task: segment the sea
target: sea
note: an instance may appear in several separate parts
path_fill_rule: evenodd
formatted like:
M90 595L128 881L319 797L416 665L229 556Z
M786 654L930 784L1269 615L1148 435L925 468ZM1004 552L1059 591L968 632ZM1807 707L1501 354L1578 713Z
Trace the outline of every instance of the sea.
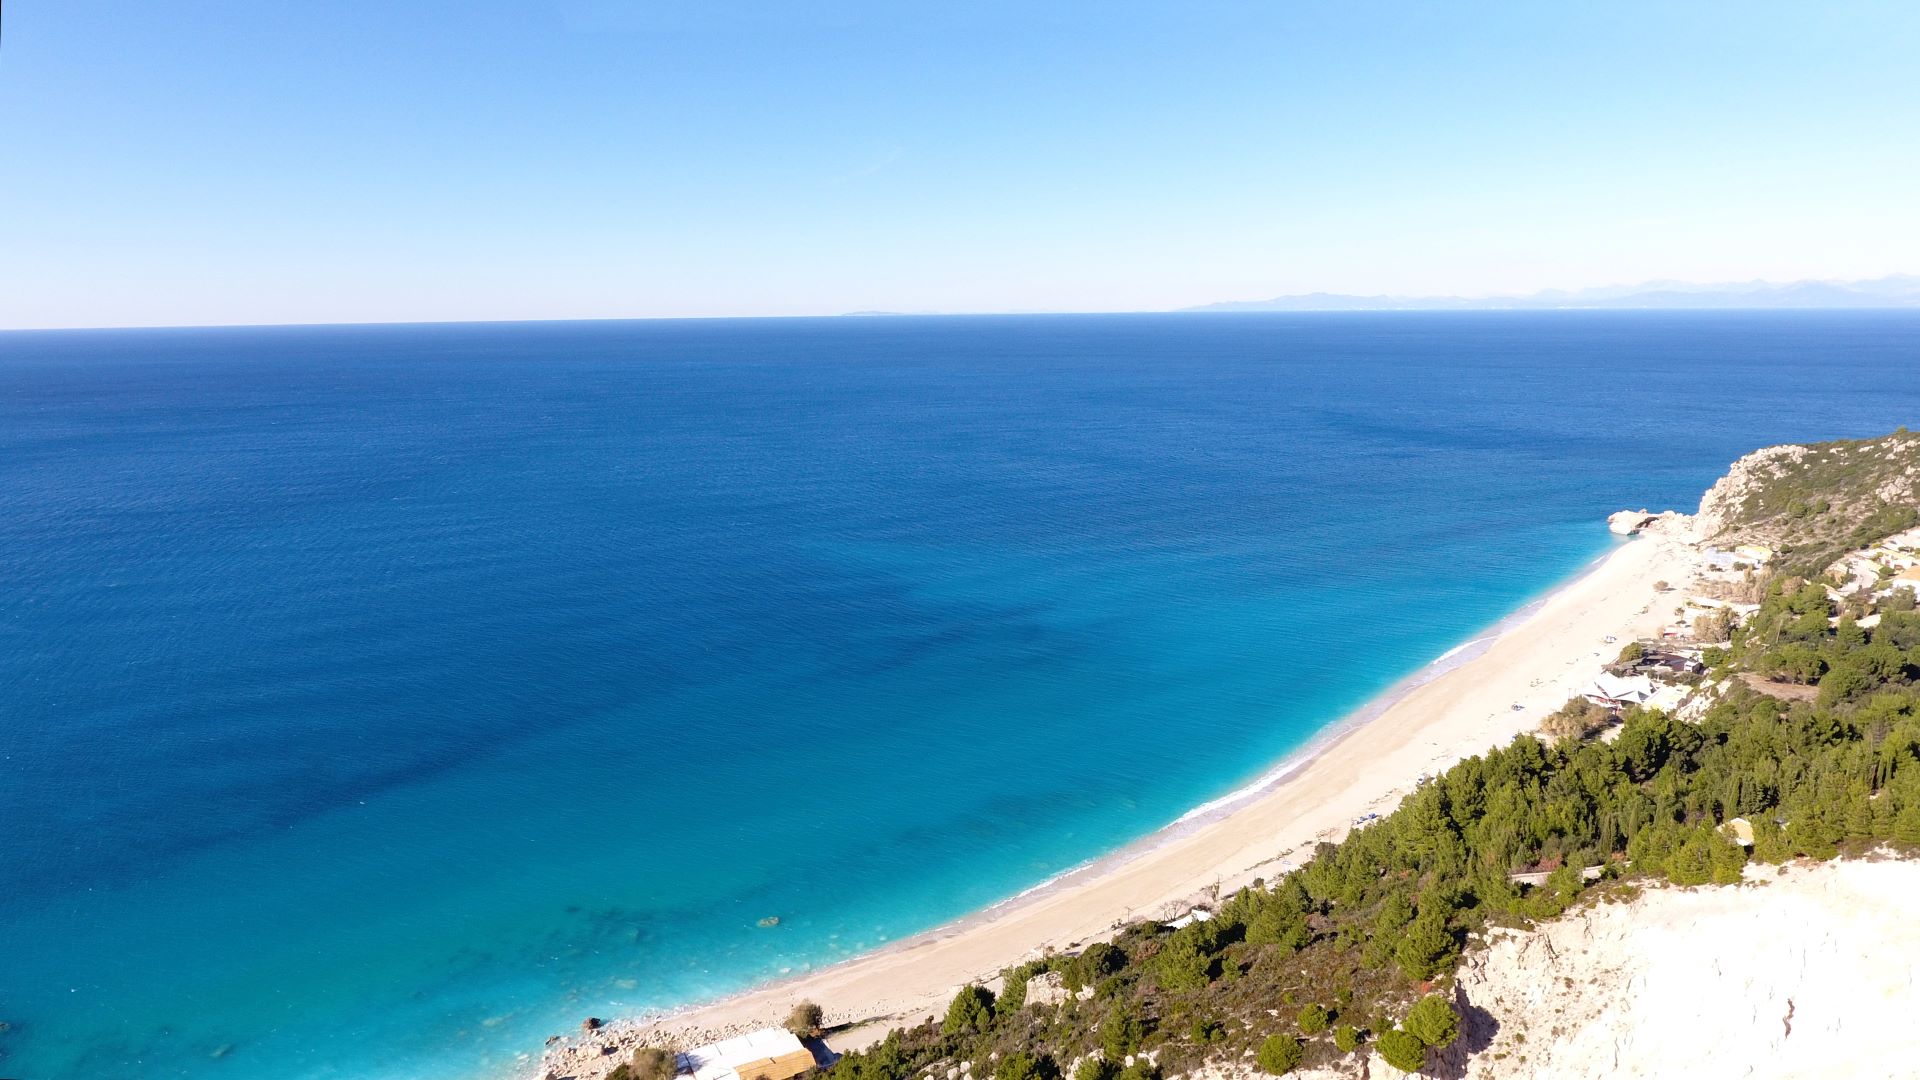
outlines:
M601 1018L675 1007L838 961L963 916L1137 840L1265 773L1339 719L1590 564L1613 545L1603 518L1621 507L1688 508L1737 455L1767 443L1876 435L1920 419L1920 313L1459 312L844 318L8 332L0 335L0 1055L4 1077L486 1080L517 1075L547 1036Z

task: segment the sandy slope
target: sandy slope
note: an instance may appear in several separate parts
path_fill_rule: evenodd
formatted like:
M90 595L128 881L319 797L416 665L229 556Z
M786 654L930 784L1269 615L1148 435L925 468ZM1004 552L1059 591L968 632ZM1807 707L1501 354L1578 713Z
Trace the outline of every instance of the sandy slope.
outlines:
M1401 695L1377 715L1349 728L1282 781L1234 806L1182 824L1022 898L867 956L654 1022L622 1021L590 1037L558 1040L534 1075L596 1077L626 1055L603 1055L603 1050L668 1037L683 1043L778 1022L794 1001L811 998L825 1007L830 1023L890 1018L915 1021L942 1008L958 985L985 978L1048 947L1068 949L1104 936L1128 918L1169 914L1289 866L1321 839L1337 840L1361 814L1389 811L1419 777L1529 730L1588 682L1617 649L1602 638L1654 632L1672 601L1653 590L1658 579L1679 585L1691 578L1696 554L1686 543L1655 534L1624 543L1592 571L1552 595L1533 613L1509 625L1484 651ZM840 1050L864 1041L857 1035L832 1040Z

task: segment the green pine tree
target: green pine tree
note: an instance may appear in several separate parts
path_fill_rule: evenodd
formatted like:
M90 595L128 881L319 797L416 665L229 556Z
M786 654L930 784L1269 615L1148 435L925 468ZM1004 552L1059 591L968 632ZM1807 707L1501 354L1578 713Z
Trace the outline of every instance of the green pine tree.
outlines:
M1905 844L1920 846L1920 800L1915 800L1901 807L1896 814L1892 834L1894 839Z
M1414 1005L1407 1015L1402 1026L1427 1046L1436 1048L1443 1047L1453 1042L1459 1035L1459 1018L1451 1003L1443 995L1434 994L1424 997Z
M1375 1046L1380 1055L1389 1065L1406 1072L1416 1072L1424 1066L1427 1047L1425 1043L1416 1036L1398 1029L1382 1032L1376 1041Z
M948 1035L964 1035L984 1032L993 1025L995 996L986 988L976 985L969 985L958 991L951 1002L943 1024L943 1032Z
M1458 956L1458 947L1443 918L1436 910L1416 916L1395 950L1395 958L1409 979L1423 980L1451 967Z
M1304 1048L1298 1040L1290 1036L1276 1034L1264 1040L1257 1050L1257 1062L1263 1071L1273 1075L1283 1075L1291 1072L1300 1065L1304 1057Z

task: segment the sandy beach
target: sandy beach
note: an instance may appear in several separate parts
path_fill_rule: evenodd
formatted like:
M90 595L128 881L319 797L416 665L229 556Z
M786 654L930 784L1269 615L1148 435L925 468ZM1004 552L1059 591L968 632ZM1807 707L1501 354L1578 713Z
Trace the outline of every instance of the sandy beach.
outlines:
M830 1025L855 1025L828 1038L837 1051L861 1046L898 1024L916 1022L943 1009L955 988L1052 949L1072 951L1135 918L1171 916L1296 865L1319 840L1339 840L1358 817L1390 811L1421 777L1535 728L1547 714L1586 687L1619 647L1604 640L1656 634L1670 616L1675 594L1656 593L1656 581L1682 587L1696 575L1697 550L1680 538L1655 532L1622 543L1594 566L1482 639L1403 683L1276 770L1266 784L1183 820L1123 850L986 911L850 961L665 1017L619 1020L591 1035L563 1037L551 1044L535 1076L595 1078L623 1058L606 1049L669 1041L684 1045L779 1022L794 1003L805 998L823 1005Z

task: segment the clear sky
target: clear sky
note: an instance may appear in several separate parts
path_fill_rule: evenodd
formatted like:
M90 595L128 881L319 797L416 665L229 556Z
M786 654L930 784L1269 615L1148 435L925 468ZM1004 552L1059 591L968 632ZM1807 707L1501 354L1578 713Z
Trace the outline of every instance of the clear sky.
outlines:
M1146 2L733 0L11 0L0 48L0 327L826 313L856 310L1132 310L1309 291L1479 294L1657 279L1848 278L1920 271L1920 3L1805 2Z

